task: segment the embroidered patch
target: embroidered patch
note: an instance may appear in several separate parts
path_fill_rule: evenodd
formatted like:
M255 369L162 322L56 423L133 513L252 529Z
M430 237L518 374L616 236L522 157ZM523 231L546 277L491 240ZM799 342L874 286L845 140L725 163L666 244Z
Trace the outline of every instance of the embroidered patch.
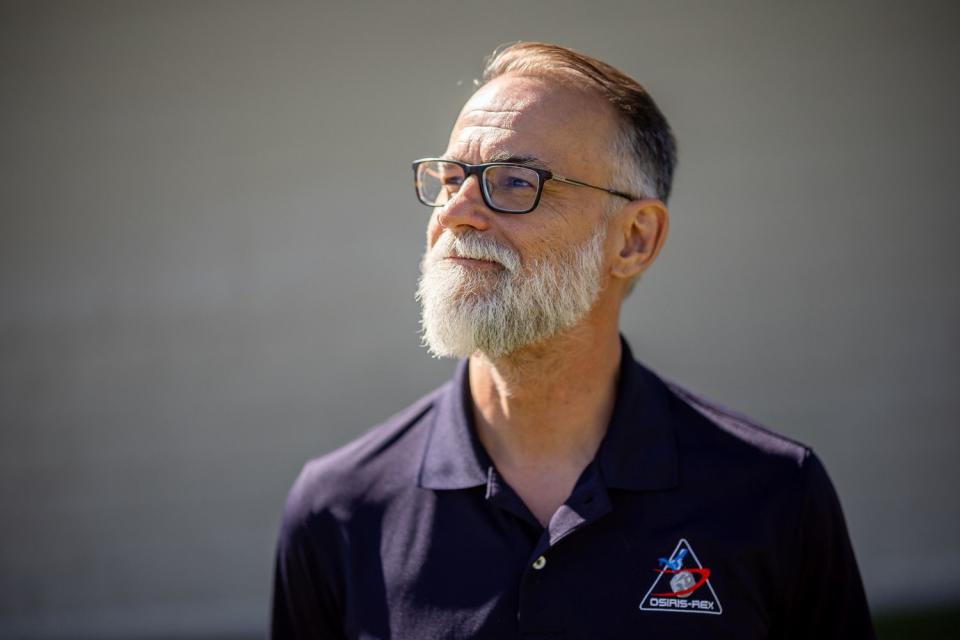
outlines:
M710 583L711 570L702 565L687 540L681 539L669 557L658 558L658 567L654 569L657 575L640 604L640 609L646 611L663 611L710 614L718 615L722 613L722 607Z

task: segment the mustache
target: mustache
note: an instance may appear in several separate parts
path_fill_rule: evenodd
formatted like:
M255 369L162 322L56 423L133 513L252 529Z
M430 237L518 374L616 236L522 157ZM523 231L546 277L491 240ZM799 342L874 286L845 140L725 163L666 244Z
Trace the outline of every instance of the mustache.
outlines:
M520 257L518 252L513 248L490 237L475 231L468 231L456 236L446 229L438 239L435 245L428 250L425 261L425 267L449 257L456 257L490 261L498 263L510 272L516 272L520 267Z

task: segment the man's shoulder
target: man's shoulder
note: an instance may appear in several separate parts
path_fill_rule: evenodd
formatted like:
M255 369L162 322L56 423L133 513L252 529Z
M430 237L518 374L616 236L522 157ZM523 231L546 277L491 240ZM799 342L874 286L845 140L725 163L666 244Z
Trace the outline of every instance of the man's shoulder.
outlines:
M826 469L820 459L809 446L766 427L741 413L729 409L690 391L676 383L663 381L671 396L674 432L681 460L682 473L688 488L713 494L719 492L735 500L737 495L749 497L757 505L765 504L764 497L798 515L802 509L814 522L824 522L829 519L842 520L839 502Z
M718 473L723 472L744 478L761 476L768 482L802 483L801 477L812 468L819 468L820 464L811 448L803 443L772 430L746 415L723 406L671 381L663 380L664 384L669 391L673 406L674 430L679 449L697 467L709 461L709 467Z
M307 462L291 488L287 503L287 517L325 510L348 510L358 502L378 502L402 487L415 486L421 456L427 439L432 414L447 385L434 390L341 447Z

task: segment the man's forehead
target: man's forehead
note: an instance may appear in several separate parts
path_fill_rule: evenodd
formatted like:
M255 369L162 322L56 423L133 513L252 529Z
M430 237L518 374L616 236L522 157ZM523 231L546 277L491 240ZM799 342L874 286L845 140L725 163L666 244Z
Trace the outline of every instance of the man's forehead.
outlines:
M599 112L608 115L600 98L584 90L560 84L559 81L526 76L508 75L493 80L474 93L462 109L458 122L465 125L480 124L513 128L520 125L533 125L547 123L557 125L579 124L578 121L596 119Z
M515 149L518 154L527 153L538 148L544 154L550 155L573 146L587 146L599 136L605 139L610 116L609 107L598 98L581 90L566 87L537 78L522 76L506 76L494 80L479 89L468 101L460 113L450 138L450 151L482 155L484 161L500 159L504 152L502 145L528 147Z

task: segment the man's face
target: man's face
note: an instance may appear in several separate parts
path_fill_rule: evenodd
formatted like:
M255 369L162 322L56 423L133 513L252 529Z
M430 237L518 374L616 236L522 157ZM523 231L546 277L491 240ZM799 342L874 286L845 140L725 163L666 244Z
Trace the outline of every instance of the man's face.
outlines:
M606 281L606 210L611 204L610 196L595 190L546 181L538 209L523 215L496 213L485 207L476 178L468 179L453 199L432 214L427 232L427 245L418 292L423 308L423 326L426 343L437 356L465 356L479 350L491 357L500 357L577 324L588 313ZM609 106L594 96L529 77L504 76L484 86L468 101L453 128L445 157L470 163L523 159L558 174L599 185L610 184L610 143L615 130L615 118Z

